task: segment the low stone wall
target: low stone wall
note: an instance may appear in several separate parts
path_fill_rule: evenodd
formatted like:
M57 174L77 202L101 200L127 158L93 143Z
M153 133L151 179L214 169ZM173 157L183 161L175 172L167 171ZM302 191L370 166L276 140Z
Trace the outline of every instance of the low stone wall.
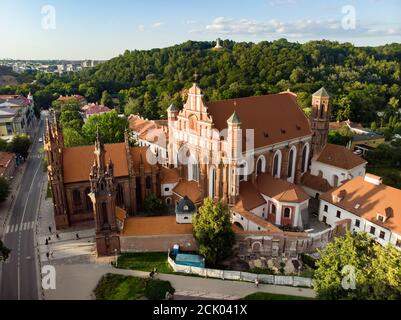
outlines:
M193 251L197 250L197 245L195 240L192 234L185 235L168 235L146 236L140 236L120 237L121 251L124 252L166 252L170 249L176 244L178 244L182 250L189 251Z
M275 257L282 256L294 258L303 253L312 253L319 249L323 248L336 237L345 235L345 234L350 227L350 222L347 220L342 220L333 227L316 234L296 233L287 232L267 234L246 232L238 233L236 235L236 242L234 249L240 258L246 260L262 257Z

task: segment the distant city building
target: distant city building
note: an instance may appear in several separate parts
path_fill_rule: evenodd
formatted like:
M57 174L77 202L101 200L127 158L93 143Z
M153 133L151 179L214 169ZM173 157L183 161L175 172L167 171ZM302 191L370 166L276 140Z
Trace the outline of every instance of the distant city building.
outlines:
M10 141L14 135L21 134L26 134L30 135L33 128L35 120L33 96L30 94L26 97L19 95L0 95L0 137L5 140Z
M111 109L105 106L93 103L88 105L87 105L82 108L84 112L84 121L87 121L91 116L104 114L112 111Z

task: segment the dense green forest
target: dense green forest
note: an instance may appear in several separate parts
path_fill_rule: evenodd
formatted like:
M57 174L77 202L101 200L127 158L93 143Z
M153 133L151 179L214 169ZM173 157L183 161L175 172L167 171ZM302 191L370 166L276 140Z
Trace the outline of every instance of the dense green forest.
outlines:
M148 118L164 118L166 107L173 102L181 106L183 90L189 87L194 78L194 73L198 74L198 83L204 91L207 100L215 100L280 92L289 88L297 94L301 106L307 110L310 104L311 94L324 85L333 95L333 109L332 116L334 120L350 119L370 126L374 121L380 126L381 121L377 115L377 111L385 111L383 117L386 122L397 114L401 90L401 72L400 68L401 52L401 43L377 47L356 47L351 44L326 41L314 41L303 44L289 42L282 39L271 42L249 43L226 40L222 42L224 50L213 50L214 42L194 42L190 41L172 47L145 51L129 51L93 69L86 70L78 74L59 76L48 74L37 74L34 84L0 87L0 93L18 92L26 94L30 89L34 94L36 101L43 107L48 107L59 95L82 94L90 101L99 101L105 90L119 101L120 111L137 112Z

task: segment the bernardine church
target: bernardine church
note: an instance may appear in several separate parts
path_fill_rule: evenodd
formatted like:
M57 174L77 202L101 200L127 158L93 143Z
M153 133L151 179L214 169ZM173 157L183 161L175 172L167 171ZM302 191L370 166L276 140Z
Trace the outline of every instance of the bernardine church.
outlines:
M320 154L326 145L329 126L330 108L330 96L324 88L313 94L311 119L307 119L298 104L296 95L290 91L270 95L249 97L206 103L201 89L195 82L188 92L186 102L181 110L176 106L169 106L167 121L147 120L135 115L130 116L130 133L125 133L125 142L117 144L104 144L99 133L95 145L69 148L64 147L63 136L56 116L48 120L45 138L45 148L48 160L48 178L52 190L56 228L61 229L89 221L95 221L97 249L99 255L113 254L115 249L120 250L118 238L126 218L141 213L146 197L153 194L163 200L177 215L183 214L176 223L191 223L191 216L177 210L183 201L196 208L202 204L204 198L220 199L227 203L231 211L234 231L238 230L265 232L271 227L290 226L302 229L307 220L308 205L310 197L301 186L302 177L307 175L312 157ZM139 147L130 147L132 137L139 142ZM164 160L157 163L150 161L152 155ZM166 138L155 138L155 132L158 132Z

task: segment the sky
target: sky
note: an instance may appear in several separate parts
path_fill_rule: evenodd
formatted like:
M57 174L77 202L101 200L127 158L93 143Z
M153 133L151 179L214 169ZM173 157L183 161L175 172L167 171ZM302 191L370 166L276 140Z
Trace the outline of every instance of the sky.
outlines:
M396 42L401 43L401 0L393 0L257 0L121 0L0 0L0 59L98 59L102 60L112 58L127 50L159 48L181 43L188 40L213 41L217 38L256 42L286 38L290 41L303 43L312 40L325 39L352 43L358 46L373 46Z

